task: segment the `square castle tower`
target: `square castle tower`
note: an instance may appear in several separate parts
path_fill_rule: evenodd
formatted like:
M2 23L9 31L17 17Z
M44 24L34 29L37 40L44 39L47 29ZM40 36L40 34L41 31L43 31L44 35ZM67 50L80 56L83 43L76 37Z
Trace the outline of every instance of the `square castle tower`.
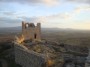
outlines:
M25 23L23 20L22 23L22 34L24 38L24 40L41 40L41 24L39 23L38 22L36 26L35 27L34 23Z

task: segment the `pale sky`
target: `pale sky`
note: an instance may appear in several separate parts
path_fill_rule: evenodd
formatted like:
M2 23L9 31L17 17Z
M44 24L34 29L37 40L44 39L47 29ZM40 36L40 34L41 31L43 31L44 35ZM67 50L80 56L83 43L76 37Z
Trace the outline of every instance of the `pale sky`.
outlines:
M33 22L35 23L40 22L42 26L42 27L51 28L66 28L79 29L83 29L90 30L90 0L0 0L0 27L12 27L21 26L21 22L24 21L29 22Z

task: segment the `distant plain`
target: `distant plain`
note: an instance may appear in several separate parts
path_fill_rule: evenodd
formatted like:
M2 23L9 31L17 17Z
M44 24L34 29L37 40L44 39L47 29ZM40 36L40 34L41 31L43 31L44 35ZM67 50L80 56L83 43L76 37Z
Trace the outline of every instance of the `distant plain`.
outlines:
M83 30L69 29L54 28L42 28L42 35L41 35L43 40L44 38L46 40L55 42L60 43L65 43L71 45L87 46L89 46L90 44L90 30ZM21 32L21 27L14 27L10 28L0 28L0 43L5 42L12 42L15 38L15 36L20 34Z

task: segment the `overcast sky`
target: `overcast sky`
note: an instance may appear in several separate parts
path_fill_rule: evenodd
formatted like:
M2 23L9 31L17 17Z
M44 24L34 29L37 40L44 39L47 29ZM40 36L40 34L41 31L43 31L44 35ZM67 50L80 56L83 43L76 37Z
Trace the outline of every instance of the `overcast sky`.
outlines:
M66 28L81 29L86 29L90 30L90 0L0 0L0 27L10 27L21 26L21 22L23 21L32 22L36 23L39 22L42 24L42 27L53 28Z

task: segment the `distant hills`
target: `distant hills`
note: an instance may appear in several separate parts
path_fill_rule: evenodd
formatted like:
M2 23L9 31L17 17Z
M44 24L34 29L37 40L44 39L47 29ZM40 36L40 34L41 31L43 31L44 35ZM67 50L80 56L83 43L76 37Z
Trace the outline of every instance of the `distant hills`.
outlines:
M0 28L0 33L8 33L12 32L12 33L16 32L20 32L21 31L21 27L20 26L18 27L12 27Z
M72 32L70 31L75 32L90 32L90 30L80 30L67 28L41 28L42 31L55 32L59 31L60 33L60 31L63 32ZM0 33L12 33L21 32L22 31L22 27L20 26L16 27L10 27L4 28L0 28Z

